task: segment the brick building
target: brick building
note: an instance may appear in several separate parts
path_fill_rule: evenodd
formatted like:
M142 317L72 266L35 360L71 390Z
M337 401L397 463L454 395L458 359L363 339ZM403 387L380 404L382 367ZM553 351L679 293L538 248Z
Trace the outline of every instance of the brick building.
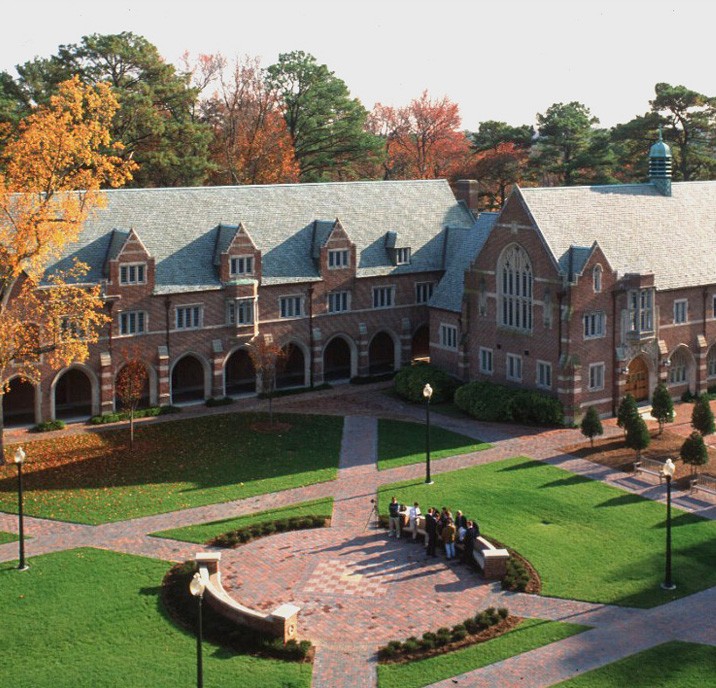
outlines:
M649 400L658 381L665 381L674 399L686 392L699 393L716 382L716 264L707 251L716 230L716 182L671 183L671 151L660 139L650 151L650 182L642 184L553 188L516 188L499 214L482 214L433 297L431 313L431 352L433 359L466 380L486 379L544 390L561 398L567 419L576 421L591 404L603 415L610 415L628 391L640 401Z
M87 221L80 238L50 270L64 268L76 257L90 266L87 281L102 284L111 322L86 362L60 370L44 369L37 387L14 377L3 402L6 423L85 417L115 409L114 380L128 350L139 353L150 375L144 402L161 405L257 391L257 380L245 346L255 335L270 336L287 351L287 363L277 385L286 387L393 371L417 356L428 355L428 300L462 237L474 223L474 217L444 181L409 181L167 189L107 190L107 204Z

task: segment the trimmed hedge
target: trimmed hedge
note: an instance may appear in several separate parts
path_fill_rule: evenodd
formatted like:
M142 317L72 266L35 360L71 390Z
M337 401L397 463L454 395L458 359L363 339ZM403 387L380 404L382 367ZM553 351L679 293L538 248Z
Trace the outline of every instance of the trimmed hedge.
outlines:
M206 543L211 546L233 548L257 538L267 536L279 532L286 532L290 531L323 527L327 525L326 516L308 515L306 516L298 516L255 524L221 534Z
M38 424L32 427L32 432L47 432L57 430L64 429L66 425L64 421L60 420L55 420L53 421L46 421Z
M424 403L423 390L426 384L430 384L433 390L432 403L448 402L452 401L459 382L443 371L429 364L419 362L401 369L395 376L395 390L398 395L414 403Z
M486 381L469 382L456 390L454 402L459 408L478 420L493 422L509 422L545 426L562 426L564 418L563 409L560 401L548 395L536 391L515 389Z
M174 406L155 406L136 410L134 413L134 419L149 417L154 417L162 415L180 413L182 408ZM94 425L98 425L130 420L130 414L127 410L120 412L113 412L91 417L89 422Z

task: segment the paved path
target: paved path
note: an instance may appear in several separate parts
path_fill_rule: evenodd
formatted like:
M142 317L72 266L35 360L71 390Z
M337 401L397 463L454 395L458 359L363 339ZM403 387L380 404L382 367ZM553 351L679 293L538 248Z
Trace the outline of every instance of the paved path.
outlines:
M99 526L89 526L32 518L26 519L28 557L85 545L179 562L193 558L198 546L149 535L153 532L240 515L327 496L335 497L332 528L279 534L222 553L222 575L225 586L245 605L268 611L287 601L300 606L299 632L317 645L312 684L316 688L373 688L376 684L376 649L390 640L419 634L439 623L450 626L485 606L506 606L514 613L524 617L570 621L591 626L592 630L435 685L522 687L537 688L552 684L671 639L716 644L716 626L702 610L716 608L716 587L649 611L501 592L498 585L483 582L468 567L439 560L427 560L420 544L387 538L385 532L376 530L372 506L379 486L424 475L422 464L376 471L377 440L377 416L423 421L423 411L374 392L366 404L366 393L345 388L337 393L319 395L311 411L346 413L337 481L267 495ZM540 431L493 425L433 414L434 424L493 443L489 450L435 461L433 475L522 454L653 499L664 500L664 488L636 480L632 476L563 453L559 448L577 443L582 437L575 430ZM716 519L716 507L679 495L677 506ZM0 530L16 532L17 516L0 512ZM17 559L17 543L0 545L0 561ZM279 407L292 411L296 402L277 400Z

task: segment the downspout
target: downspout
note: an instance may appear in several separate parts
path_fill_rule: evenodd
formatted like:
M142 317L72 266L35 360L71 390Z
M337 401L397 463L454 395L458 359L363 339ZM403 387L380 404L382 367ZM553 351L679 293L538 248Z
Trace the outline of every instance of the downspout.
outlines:
M617 413L619 390L618 386L619 378L621 374L619 361L617 355L617 298L618 292L613 289L611 293L612 299L612 360L612 415L616 417Z
M170 342L170 320L171 300L169 296L167 296L164 301L165 311L165 340L166 344L167 352L169 352Z
M311 390L314 386L314 343L313 320L313 300L314 286L312 282L308 287L308 309L309 331L309 382Z

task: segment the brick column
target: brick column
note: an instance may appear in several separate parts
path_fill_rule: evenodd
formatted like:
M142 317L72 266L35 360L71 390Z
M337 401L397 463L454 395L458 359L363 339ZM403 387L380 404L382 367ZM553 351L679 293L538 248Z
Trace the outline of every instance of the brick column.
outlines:
M165 406L169 405L171 400L170 395L169 364L169 359L168 348L165 346L158 346L158 363L157 368L158 376L157 380L158 390L158 402L159 406Z
M358 333L358 376L367 376L369 373L369 356L367 332L367 326L363 323L359 323Z
M114 371L112 365L112 359L110 353L104 352L100 354L100 414L104 414L111 413L114 409Z
M412 341L411 322L409 318L402 318L401 323L401 333L400 337L401 347L401 359L399 362L399 367L410 365L412 358Z
M707 391L708 383L707 376L708 378L707 361L708 343L706 339L703 335L697 335L697 353L695 357L696 361L695 392L697 396Z
M311 354L313 361L312 363L313 367L313 382L315 386L323 385L324 381L324 363L322 354L323 346L322 332L318 326L313 329L313 350Z
M224 355L223 345L221 340L212 340L212 366L211 397L219 398L224 396L224 369L223 367Z

